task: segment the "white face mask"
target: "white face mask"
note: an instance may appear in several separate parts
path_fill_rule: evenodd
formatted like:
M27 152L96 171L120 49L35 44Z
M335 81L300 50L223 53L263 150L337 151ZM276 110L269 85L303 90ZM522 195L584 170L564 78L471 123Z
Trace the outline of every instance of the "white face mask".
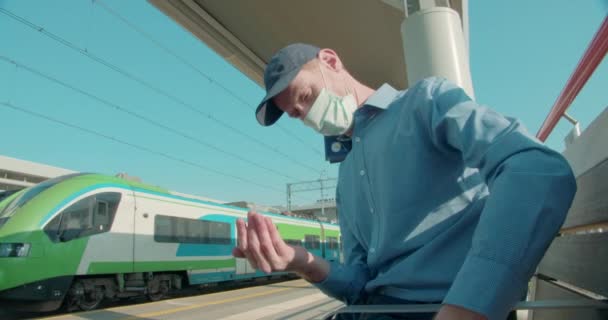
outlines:
M336 136L346 133L352 125L354 114L357 108L357 103L355 97L350 93L343 97L341 97L324 88L315 100L308 113L303 120L304 124L312 128L325 136ZM320 69L326 87L327 87L322 69Z

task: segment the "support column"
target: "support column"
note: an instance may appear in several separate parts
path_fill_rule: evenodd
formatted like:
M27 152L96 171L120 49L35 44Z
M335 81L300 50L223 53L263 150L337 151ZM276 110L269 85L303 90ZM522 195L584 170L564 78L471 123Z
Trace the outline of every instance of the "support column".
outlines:
M401 27L408 81L410 85L421 79L432 76L444 77L463 88L471 98L475 98L470 71L468 47L465 40L461 19L457 12L450 8L448 0L404 0L404 10L406 17Z

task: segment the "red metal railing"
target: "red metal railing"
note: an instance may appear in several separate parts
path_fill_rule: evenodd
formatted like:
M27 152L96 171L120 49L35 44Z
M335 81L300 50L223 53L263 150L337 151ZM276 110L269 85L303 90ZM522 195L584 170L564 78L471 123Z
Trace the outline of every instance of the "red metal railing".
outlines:
M575 98L593 73L608 51L608 15L596 34L590 44L564 88L555 102L549 114L538 131L537 136L541 141L545 141L560 119L564 114Z

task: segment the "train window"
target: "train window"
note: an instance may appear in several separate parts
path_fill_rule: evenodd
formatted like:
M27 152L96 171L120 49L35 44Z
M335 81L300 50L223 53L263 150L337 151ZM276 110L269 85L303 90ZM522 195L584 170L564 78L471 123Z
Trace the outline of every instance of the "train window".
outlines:
M22 207L32 199L37 196L44 191L67 179L84 174L82 173L76 173L62 176L47 180L27 189L22 194L15 198L8 204L0 210L0 218L6 218L11 216L21 207Z
M305 248L310 249L320 249L320 237L316 235L305 235Z
M173 237L172 224L172 217L157 215L155 218L155 229L154 238L156 242L176 242Z
M101 200L97 200L93 212L93 222L95 226L99 228L100 231L103 231L109 223L109 202Z
M173 221L174 225L175 233L174 235L178 242L188 243L193 241L198 242L195 238L188 234L188 227L189 223L188 219L175 218Z
M301 246L302 244L301 245L301 240L291 239L286 239L284 240L287 244L297 246Z
M116 214L121 197L121 193L115 192L104 192L91 197L89 204L91 209L89 214L83 224L83 230L80 236L86 236L105 232L109 231L111 227Z
M200 220L186 219L177 219L186 225L187 231L186 229L187 236L184 241L179 242L192 243L199 243L203 241L204 233L203 229L204 227Z
M327 248L331 250L335 250L339 249L339 245L338 240L336 237L327 237Z
M180 243L215 244L231 244L230 223L203 220L157 215L155 218L155 231L154 238L156 242Z
M116 213L122 194L114 192L106 192L84 198L71 205L65 209L48 223L44 230L53 241L67 241L78 238L105 232L110 229Z
M230 244L231 242L230 228L230 224L222 222L210 221L202 221L208 224L208 243L217 244Z

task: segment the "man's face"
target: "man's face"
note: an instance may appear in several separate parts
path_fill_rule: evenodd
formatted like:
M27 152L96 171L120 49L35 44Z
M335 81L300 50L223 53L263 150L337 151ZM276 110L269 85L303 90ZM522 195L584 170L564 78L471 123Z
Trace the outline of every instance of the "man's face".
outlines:
M275 104L292 118L296 118L301 120L305 118L322 89L325 88L333 92L338 95L343 96L347 94L344 81L345 77L342 69L337 69L332 65L321 59L315 59L306 64L292 81L289 86L274 98ZM321 74L321 68L323 68L323 74Z

